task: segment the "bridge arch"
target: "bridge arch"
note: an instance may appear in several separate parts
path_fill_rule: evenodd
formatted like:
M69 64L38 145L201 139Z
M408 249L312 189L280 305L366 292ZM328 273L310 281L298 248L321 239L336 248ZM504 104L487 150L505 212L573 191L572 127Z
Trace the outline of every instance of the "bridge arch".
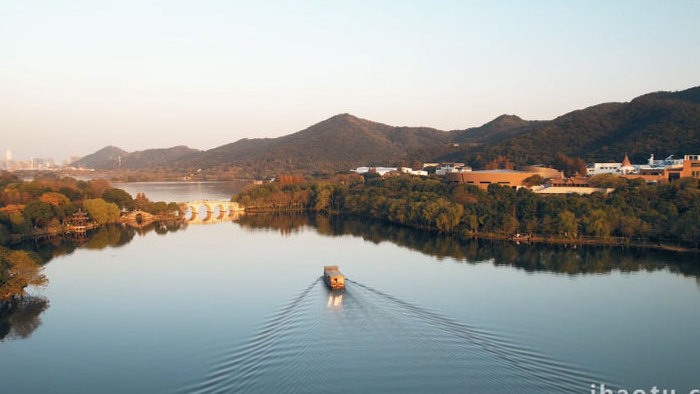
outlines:
M154 215L144 211L140 210L136 210L131 212L124 216L124 220L125 220L127 224L133 227L140 228L147 226L155 220Z
M225 221L237 218L240 213L244 212L245 208L236 202L213 200L198 200L187 202L181 204L182 210L187 213L188 209L191 213L188 219L185 213L185 218L186 223L194 224L195 223L212 223L220 221ZM203 208L207 214L204 218L200 218L200 213ZM219 212L215 215L214 215L217 211Z

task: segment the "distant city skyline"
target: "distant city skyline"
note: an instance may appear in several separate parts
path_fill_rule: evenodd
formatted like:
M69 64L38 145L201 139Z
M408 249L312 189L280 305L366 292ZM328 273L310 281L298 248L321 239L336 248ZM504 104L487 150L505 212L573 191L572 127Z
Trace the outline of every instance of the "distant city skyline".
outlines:
M53 157L58 163L72 156L83 156L110 144L129 151L185 145L198 149L208 149L244 138L275 137L295 132L342 112L396 126L426 126L449 130L478 126L504 113L531 119L549 119L580 108L611 101L628 101L639 95L658 90L683 90L700 84L700 1L463 2L459 1L400 1L339 3L278 1L261 3L217 1L196 4L182 1L126 1L108 4L79 0L69 3L44 1L4 3L0 15L0 53L4 53L0 76L0 150L12 151L13 160Z

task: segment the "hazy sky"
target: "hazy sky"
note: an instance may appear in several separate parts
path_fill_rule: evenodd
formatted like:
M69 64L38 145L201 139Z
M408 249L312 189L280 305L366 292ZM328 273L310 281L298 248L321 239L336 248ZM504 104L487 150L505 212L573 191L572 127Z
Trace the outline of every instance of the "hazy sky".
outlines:
M192 1L0 0L0 154L9 148L17 160L33 156L58 158L87 154L109 144L130 150L179 145L207 149L245 137L274 137L294 132L342 112L393 125L428 126L444 129L459 129L480 125L505 112L529 119L550 119L569 111L606 101L627 101L643 93L660 90L678 90L700 85L700 1L337 1Z

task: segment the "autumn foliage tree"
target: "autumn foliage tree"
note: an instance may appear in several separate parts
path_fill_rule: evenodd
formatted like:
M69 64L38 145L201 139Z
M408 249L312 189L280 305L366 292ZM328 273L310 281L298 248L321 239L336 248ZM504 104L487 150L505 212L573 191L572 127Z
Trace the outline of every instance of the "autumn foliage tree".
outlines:
M45 285L48 281L45 276L41 273L41 267L31 255L25 251L19 250L11 250L0 246L0 300L6 299L16 295L25 295L24 289L30 285Z
M569 177L576 176L585 176L587 172L586 164L584 160L580 158L572 158L560 152L555 157L553 162L553 166L558 169L564 172L565 176Z
M508 160L507 157L503 156L499 156L493 160L485 165L485 169L487 170L504 169L513 169L514 167L513 163Z
M277 178L276 178L280 185L286 185L303 183L306 179L301 175L282 174L277 176Z

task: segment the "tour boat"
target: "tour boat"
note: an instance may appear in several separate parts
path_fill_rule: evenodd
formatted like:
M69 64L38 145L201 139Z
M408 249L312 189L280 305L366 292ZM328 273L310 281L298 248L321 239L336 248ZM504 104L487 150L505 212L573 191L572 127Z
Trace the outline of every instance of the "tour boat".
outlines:
M345 278L343 274L339 271L338 266L324 266L324 273L323 275L325 283L327 284L329 288L334 290L339 289L345 289Z

